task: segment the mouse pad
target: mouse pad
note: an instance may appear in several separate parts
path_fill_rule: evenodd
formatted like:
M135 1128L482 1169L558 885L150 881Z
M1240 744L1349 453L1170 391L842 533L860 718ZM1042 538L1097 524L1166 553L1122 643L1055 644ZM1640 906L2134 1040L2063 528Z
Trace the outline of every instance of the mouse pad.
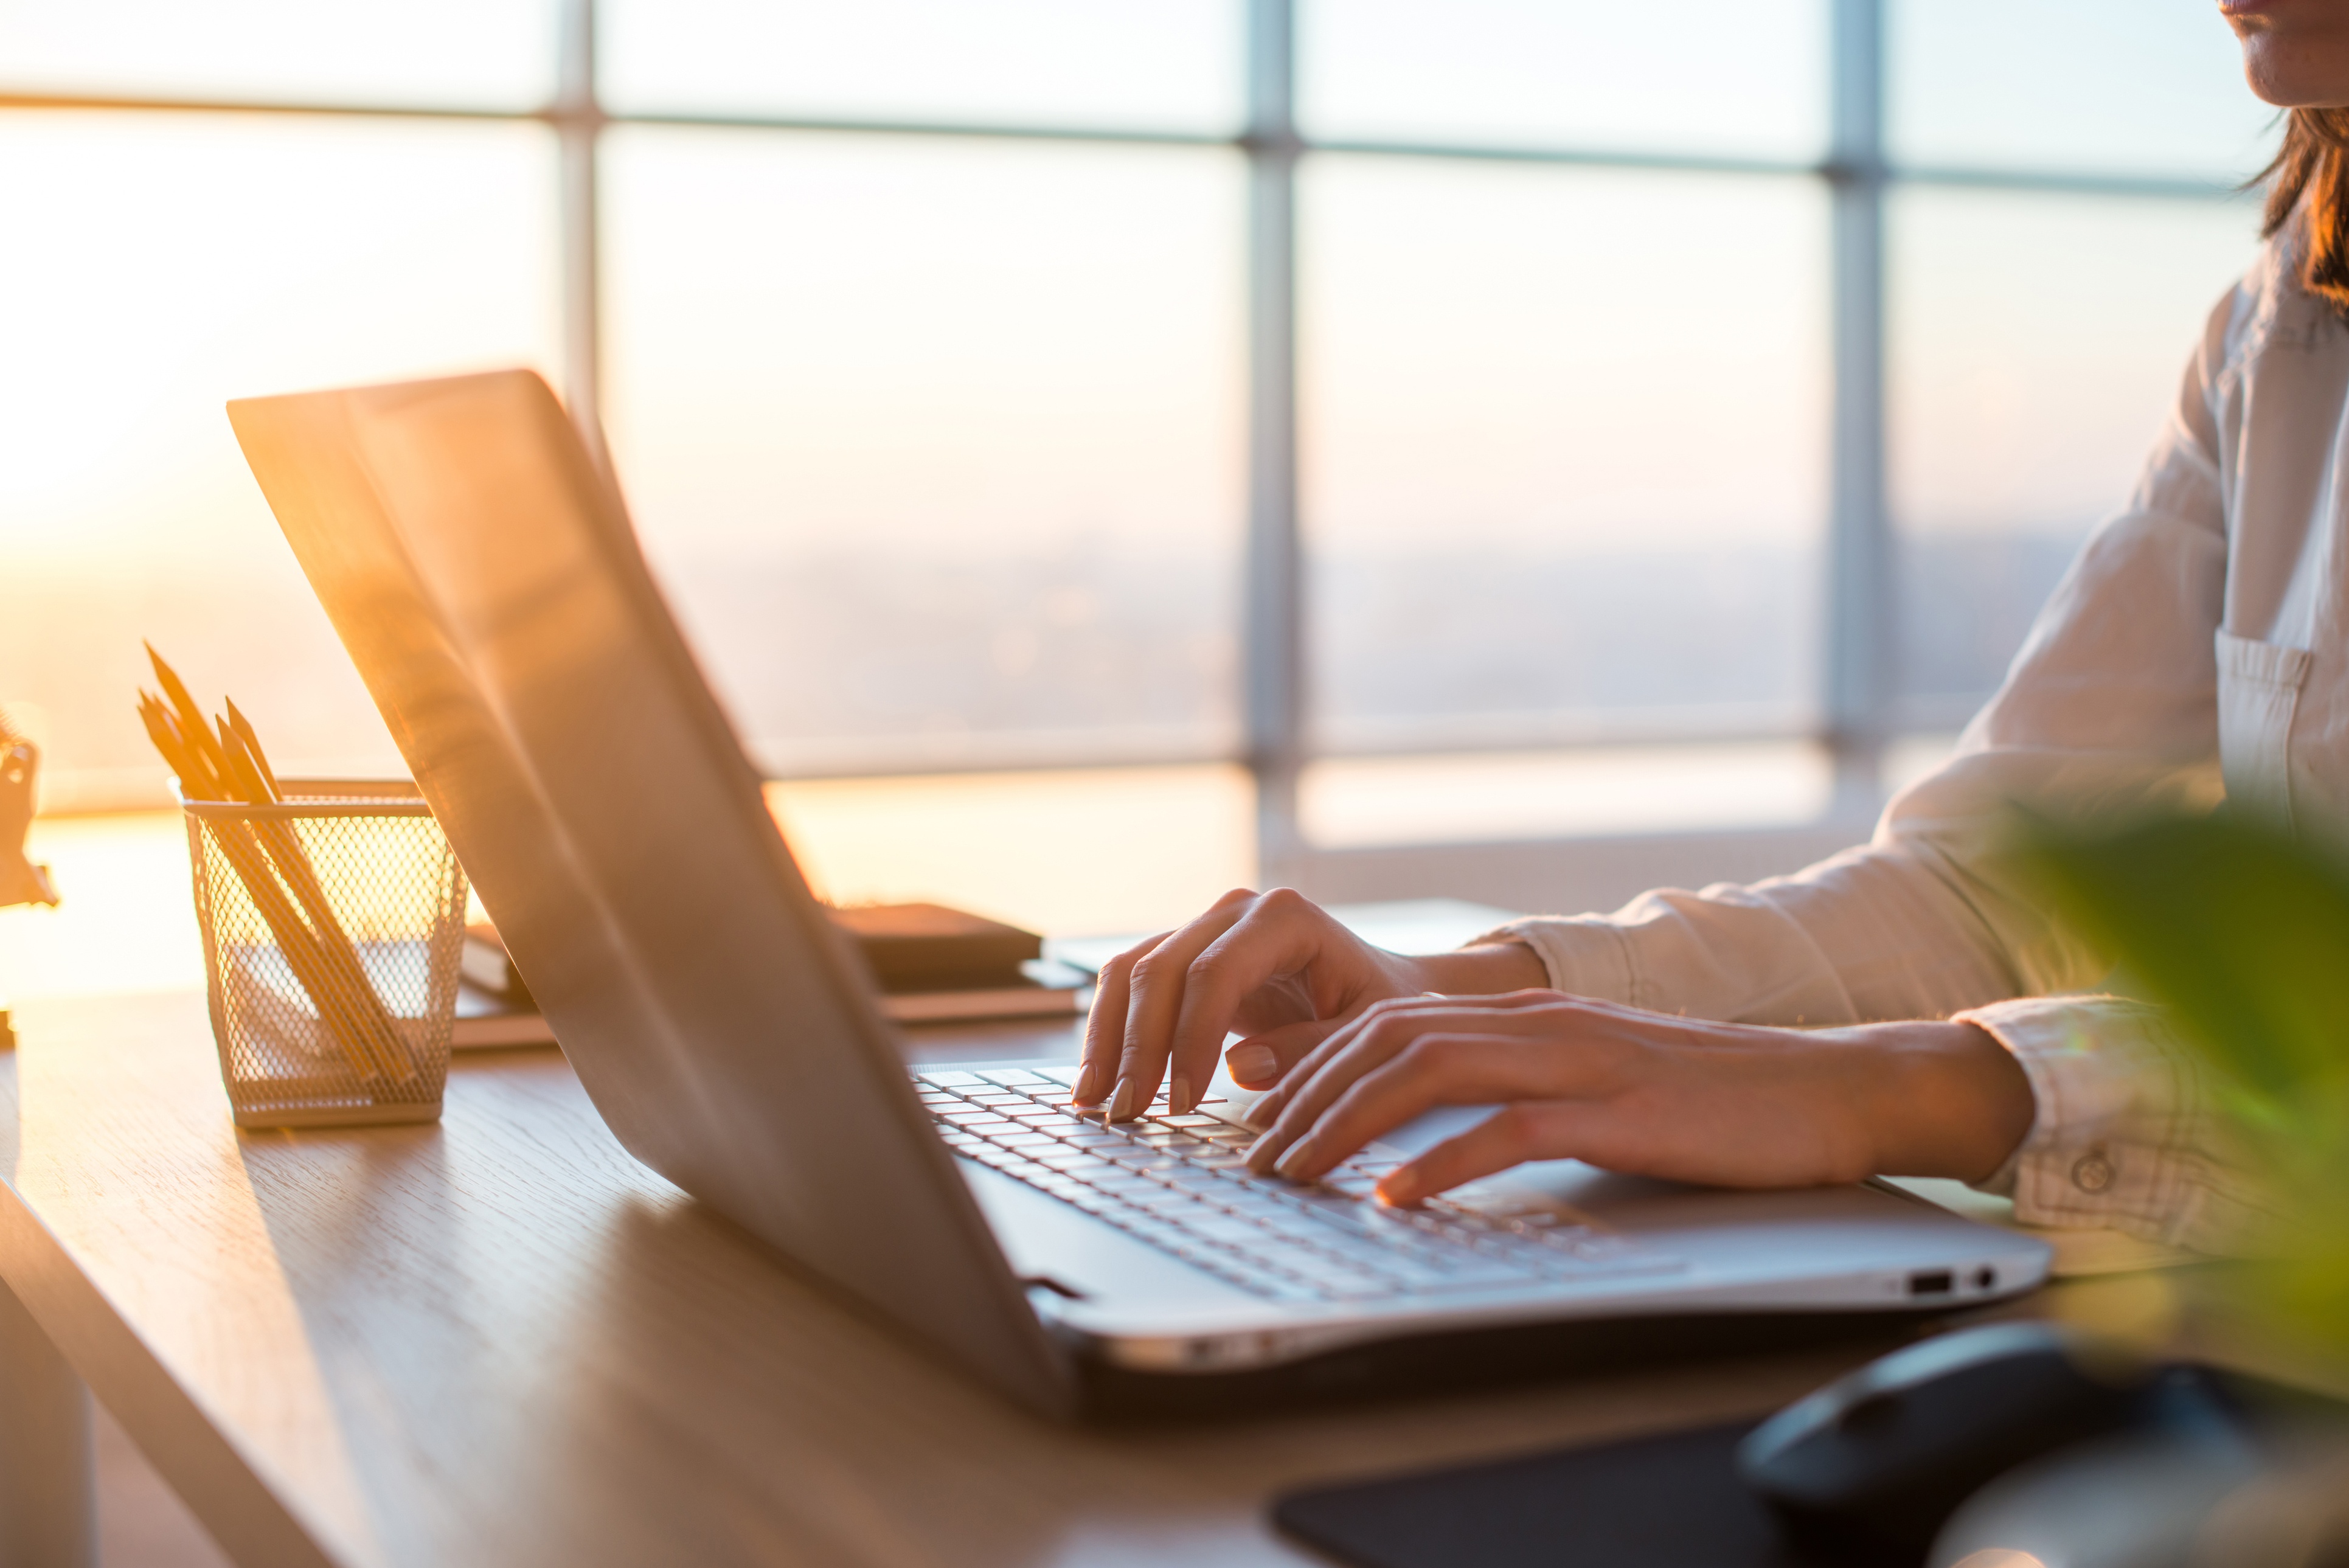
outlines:
M1734 1445L1756 1422L1744 1421L1625 1442L1289 1494L1276 1501L1273 1518L1289 1534L1356 1568L1919 1568L1914 1559L1810 1553L1785 1540L1765 1506L1749 1493L1733 1470Z

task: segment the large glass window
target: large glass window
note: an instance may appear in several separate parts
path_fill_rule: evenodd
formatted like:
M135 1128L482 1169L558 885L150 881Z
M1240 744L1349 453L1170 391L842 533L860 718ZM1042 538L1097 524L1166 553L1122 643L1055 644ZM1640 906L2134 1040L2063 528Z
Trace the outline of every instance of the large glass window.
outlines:
M606 104L619 112L965 121L1227 134L1237 127L1242 96L1241 0L603 0L601 89Z
M641 127L613 135L605 148L610 433L640 530L749 739L781 774L1231 753L1236 746L1237 542L1241 503L1237 161L1219 150L1125 151L920 139L789 138Z
M280 103L396 106L530 110L547 100L555 80L554 25L558 0L405 0L392 6L282 0L0 0L0 91Z
M761 761L781 779L1144 763L1212 775L1215 822L1241 766L1263 787L1257 823L1277 848L1795 820L1842 799L1888 737L1948 730L1989 690L2082 532L2124 500L2204 313L2253 254L2253 203L2229 194L2275 139L2206 0L1688 0L1668 18L1604 0L428 0L373 8L286 0L0 0L0 695L41 709L59 803L155 799L159 776L127 705L144 635L256 711L297 766L383 766L389 747L244 473L219 407L230 396L513 364L541 367L607 445L654 561ZM1895 741L1886 777L1925 753Z
M1330 157L1308 172L1302 211L1304 511L1313 571L1310 612L1317 748L1337 753L1506 744L1661 728L1799 729L1815 707L1817 556L1826 468L1822 197L1808 182ZM1738 235L1733 284L1713 235Z
M279 534L239 453L222 407L233 397L519 364L557 365L552 139L531 124L417 125L259 117L47 111L0 116L0 207L16 239L0 251L0 701L29 699L43 711L54 806L155 799L162 777L128 705L146 673L141 638L272 724L288 770L379 769L398 756Z
M1659 151L1808 160L1820 153L1826 134L1826 5L1820 0L1678 0L1666 17L1645 6L1547 0L1305 0L1299 8L1299 93L1303 128L1315 139Z
M2275 112L2242 88L2240 49L2209 0L1892 0L1887 19L1889 46L1887 105L1892 154L1902 163L1996 170L2095 171L2237 181L2257 171L2271 150Z
M2257 207L2245 201L2182 202L1927 188L1904 191L1892 203L1890 454L1898 533L1899 661L1908 724L1954 728L1998 682L2037 612L2092 526L2127 502L2145 458L2172 411L2206 317L2244 267L2256 239Z

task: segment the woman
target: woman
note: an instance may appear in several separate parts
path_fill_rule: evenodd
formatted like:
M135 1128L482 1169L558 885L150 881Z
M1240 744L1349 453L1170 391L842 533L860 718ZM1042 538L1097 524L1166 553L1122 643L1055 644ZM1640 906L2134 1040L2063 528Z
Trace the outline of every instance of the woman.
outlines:
M2008 801L2077 810L2210 806L2220 798L2303 822L2349 807L2349 0L2220 0L2259 97L2292 111L2284 147L2271 170L2266 245L2250 273L2214 310L2134 499L2092 537L1951 763L1891 802L1871 842L1794 876L1747 887L1649 893L1611 916L1524 920L1444 956L1411 959L1368 947L1293 892L1233 892L1184 928L1134 948L1104 969L1076 1097L1122 1119L1147 1103L1164 1078L1178 1111L1204 1089L1227 1031L1232 1077L1266 1095L1252 1163L1304 1181L1433 1105L1502 1103L1494 1117L1388 1174L1380 1196L1404 1204L1526 1160L1574 1157L1624 1171L1728 1185L1795 1185L1891 1174L1951 1176L2013 1195L2021 1219L2047 1225L2109 1224L2206 1249L2222 1247L2253 1201L2203 1104L2194 1068L2152 1009L2094 991L2106 964L2045 918L1992 851Z

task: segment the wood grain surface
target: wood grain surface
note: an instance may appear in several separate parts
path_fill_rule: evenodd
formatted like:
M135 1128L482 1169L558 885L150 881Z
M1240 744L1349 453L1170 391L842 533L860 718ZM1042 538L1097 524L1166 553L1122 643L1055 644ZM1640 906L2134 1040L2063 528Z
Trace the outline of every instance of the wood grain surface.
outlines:
M429 1127L240 1133L232 1126L200 995L180 994L26 1006L14 1060L1 1056L0 1274L232 1557L244 1564L935 1564L1298 1563L1317 1561L1268 1531L1266 1501L1283 1487L1719 1419L1778 1405L1865 1357L1868 1347L1636 1372L1489 1394L1290 1412L1247 1411L1182 1427L1055 1427L1028 1417L911 1349L626 1155L605 1131L557 1051L467 1052L452 1070L443 1121ZM1068 1026L1002 1025L915 1037L923 1056L1071 1055Z

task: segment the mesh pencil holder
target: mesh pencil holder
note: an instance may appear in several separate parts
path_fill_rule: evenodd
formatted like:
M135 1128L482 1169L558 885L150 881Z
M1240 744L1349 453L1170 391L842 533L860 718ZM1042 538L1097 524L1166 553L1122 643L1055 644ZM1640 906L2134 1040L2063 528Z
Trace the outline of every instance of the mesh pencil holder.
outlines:
M236 1124L246 1127L305 1127L435 1120L441 1112L464 936L466 879L439 824L411 782L285 780L277 805L181 799L189 836L196 904L204 948L212 1022Z

